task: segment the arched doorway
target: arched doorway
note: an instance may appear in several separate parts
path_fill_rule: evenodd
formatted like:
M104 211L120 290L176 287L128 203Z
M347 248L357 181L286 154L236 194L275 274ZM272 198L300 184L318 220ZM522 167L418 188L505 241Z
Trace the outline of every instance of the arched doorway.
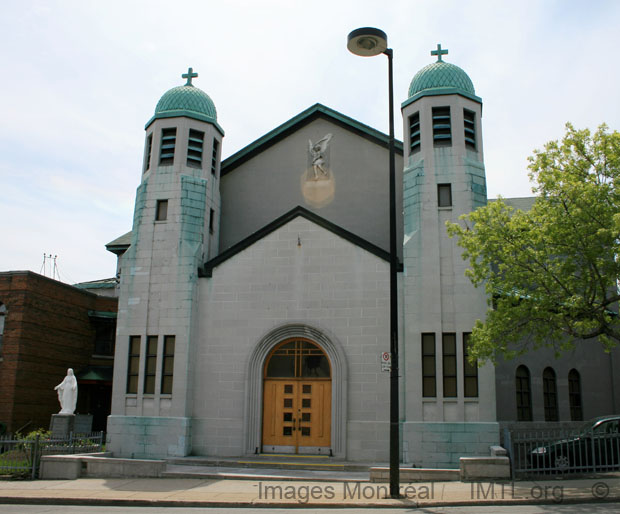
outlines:
M286 453L329 454L331 445L331 403L332 396L331 385L332 373L329 359L321 347L309 339L296 337L284 341L274 347L265 360L263 371L263 398L262 451L266 453Z

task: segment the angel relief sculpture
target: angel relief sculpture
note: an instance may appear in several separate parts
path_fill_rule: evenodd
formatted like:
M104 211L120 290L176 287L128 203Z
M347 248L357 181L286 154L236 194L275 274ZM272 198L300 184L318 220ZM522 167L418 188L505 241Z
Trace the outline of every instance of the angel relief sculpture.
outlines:
M332 138L332 134L329 133L315 143L309 140L308 145L307 163L301 177L301 189L305 202L309 205L315 208L321 208L327 205L333 201L335 194L335 182L330 163L330 154L328 146Z
M314 175L314 180L318 180L322 178L328 178L328 171L326 157L325 156L328 144L332 138L332 134L329 133L317 142L313 144L311 140L308 141L309 145L309 151L312 163L312 167Z

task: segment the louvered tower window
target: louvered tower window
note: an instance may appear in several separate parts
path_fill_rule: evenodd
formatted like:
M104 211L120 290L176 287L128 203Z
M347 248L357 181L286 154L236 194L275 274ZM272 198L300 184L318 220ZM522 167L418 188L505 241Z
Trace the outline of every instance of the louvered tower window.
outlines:
M419 112L415 112L409 119L410 149L410 155L420 150L420 119Z
M211 168L211 172L215 177L217 169L217 161L219 146L219 142L216 138L213 141L212 159Z
M464 135L465 145L467 149L476 150L476 143L475 120L475 113L464 108Z
M198 168L202 167L203 148L204 140L204 133L190 128L189 133L188 147L187 154L187 165L191 167Z
M176 128L166 128L162 130L162 134L160 152L160 165L172 165L174 161L174 157L176 142Z
M433 136L434 146L449 146L452 144L451 135L451 127L450 106L445 107L435 107L432 109L433 127Z
M152 148L152 144L153 134L149 134L147 138L145 155L144 168L144 172L148 171L150 164Z

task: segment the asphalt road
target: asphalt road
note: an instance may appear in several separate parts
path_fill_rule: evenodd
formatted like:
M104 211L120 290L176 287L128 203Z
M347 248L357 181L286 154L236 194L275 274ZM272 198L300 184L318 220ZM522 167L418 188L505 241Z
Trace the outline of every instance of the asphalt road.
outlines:
M561 504L533 506L522 505L506 506L485 506L418 508L380 508L358 509L317 509L310 507L299 508L299 512L318 514L360 514L410 514L414 513L427 514L538 514L542 513L565 514L589 514L593 512L605 514L615 514L620 512L620 503L586 503L584 504ZM77 514L85 513L94 514L123 514L128 512L132 514L195 514L199 513L220 514L265 514L269 513L282 514L290 513L293 509L253 508L182 508L160 507L114 507L84 506L4 505L0 504L0 513L5 514Z

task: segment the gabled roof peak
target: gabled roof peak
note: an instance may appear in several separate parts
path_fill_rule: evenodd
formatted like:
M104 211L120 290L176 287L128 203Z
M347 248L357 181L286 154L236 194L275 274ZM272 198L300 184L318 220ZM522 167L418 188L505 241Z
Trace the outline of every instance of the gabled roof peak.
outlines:
M310 107L277 127L227 158L222 163L222 176L231 171L255 155L267 149L300 128L318 118L328 119L335 123L364 137L381 146L388 148L388 135L324 105L320 103L316 103ZM401 141L395 141L396 151L402 154L403 147Z

